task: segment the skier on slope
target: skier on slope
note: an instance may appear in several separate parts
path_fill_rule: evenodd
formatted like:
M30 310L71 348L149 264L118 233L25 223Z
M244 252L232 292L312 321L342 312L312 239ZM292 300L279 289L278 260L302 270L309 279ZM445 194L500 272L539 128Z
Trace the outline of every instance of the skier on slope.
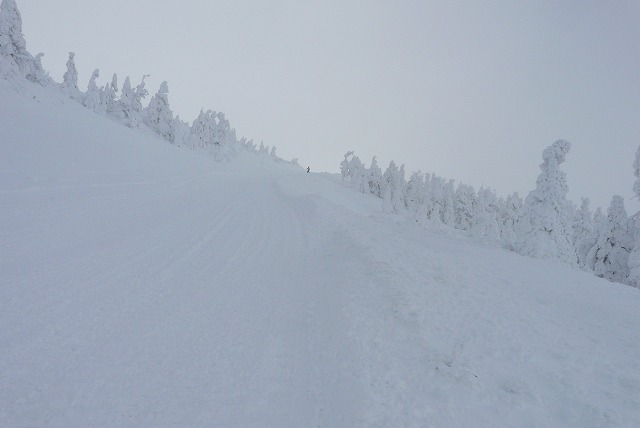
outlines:
M310 173L310 168L308 165L307 169L307 173Z

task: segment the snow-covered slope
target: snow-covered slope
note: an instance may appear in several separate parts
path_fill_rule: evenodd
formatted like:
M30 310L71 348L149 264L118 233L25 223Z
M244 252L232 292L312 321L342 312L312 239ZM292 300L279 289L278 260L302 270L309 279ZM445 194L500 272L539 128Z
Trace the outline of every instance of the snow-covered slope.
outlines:
M640 426L640 290L608 282L558 264L523 257L448 234L425 231L401 216L382 215L380 200L350 191L331 175L304 173L303 169L246 152L227 165L120 125L33 86L17 94L0 80L0 426L133 426L271 426L275 427L442 426Z

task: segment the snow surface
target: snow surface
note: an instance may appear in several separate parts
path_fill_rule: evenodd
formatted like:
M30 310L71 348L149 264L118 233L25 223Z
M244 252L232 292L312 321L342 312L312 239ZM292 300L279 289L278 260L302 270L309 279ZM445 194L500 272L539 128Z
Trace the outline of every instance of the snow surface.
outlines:
M210 158L118 124L36 87L26 87L19 94L0 80L0 427L113 427L212 426L306 427L403 426L640 427L640 290L609 282L556 263L528 258L468 240L452 231L434 232L422 229L403 215L383 215L380 199L345 188L336 175L304 173L304 169L246 152L230 163L216 163Z

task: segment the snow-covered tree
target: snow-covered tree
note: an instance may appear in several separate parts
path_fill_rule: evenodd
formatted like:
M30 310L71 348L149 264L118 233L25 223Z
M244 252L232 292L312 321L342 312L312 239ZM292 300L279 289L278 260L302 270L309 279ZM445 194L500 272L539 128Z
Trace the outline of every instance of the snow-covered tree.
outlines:
M620 195L613 196L606 220L601 228L596 245L590 250L591 256L595 261L594 273L598 276L614 282L625 282L629 273L628 259L632 246L632 239L629 229L629 220L624 205L624 200Z
M189 145L190 143L191 129L188 123L182 121L178 115L173 119L171 129L171 142L176 145L179 146Z
M534 257L554 259L574 266L577 265L577 259L571 240L571 227L567 212L568 203L566 197L568 190L565 172L560 169L560 165L564 162L570 149L570 143L564 140L559 140L543 151L543 162L540 166L541 172L538 177L536 189L530 192L525 200L522 218L519 223L518 232L518 249L522 254Z
M44 70L42 63L42 58L44 55L44 53L39 53L30 61L28 61L28 69L26 73L26 79L39 84L42 86L47 86L53 83L53 81L49 75L49 73Z
M164 139L168 141L172 141L173 121L173 113L169 107L168 94L168 85L165 80L160 86L159 90L151 99L148 106L145 110L144 118L147 125L157 133Z
M350 176L349 165L350 167L350 162L349 157L354 155L354 151L349 151L345 153L343 161L340 164L340 169L341 173L342 181L346 181Z
M137 85L134 92L133 90L133 106L136 112L142 112L143 110L142 100L149 94L145 87L146 86L145 79L150 75L143 75L141 82L138 86Z
M141 120L141 116L136 106L136 95L134 90L132 89L129 76L124 81L119 101L118 99L116 110L118 116L128 127L135 128L139 127Z
M454 201L455 201L455 227L462 230L469 230L473 223L473 214L476 210L477 202L477 197L475 191L472 186L470 186L463 184L459 184L456 193Z
M75 63L75 52L69 52L69 56L68 60L66 64L67 70L64 74L63 78L63 82L61 83L61 87L64 93L70 97L79 100L81 99L81 95L80 91L78 87L78 74Z
M597 237L595 233L592 214L589 208L589 204L590 202L588 198L582 198L581 208L576 211L573 222L573 241L576 252L579 267L583 268L583 269L587 267L587 256L590 250L597 243Z
M236 142L235 131L231 128L230 123L222 112L218 112L215 116L213 123L213 144L210 151L216 160L220 162L223 161L227 161L231 159L235 152L235 146ZM271 154L268 150L266 154Z
M504 208L500 213L500 224L499 224L502 246L509 250L515 250L516 246L516 231L519 218L523 204L522 198L516 193L508 195L504 203Z
M22 77L34 82L46 86L52 83L52 80L42 67L41 59L44 54L40 53L34 57L26 50L26 42L22 32L22 19L15 0L3 0L0 4L0 78L8 80L14 83L18 83Z
M213 112L209 110L205 112L201 110L198 117L194 121L191 127L191 132L192 148L198 148L203 149L213 139L212 116ZM265 147L262 143L261 147Z
M426 224L428 220L428 217L426 201L426 190L424 180L424 175L419 171L412 173L412 174L407 184L406 194L405 199L407 208L415 220L420 224Z
M499 231L494 210L492 206L493 200L495 196L490 190L481 188L478 194L476 209L474 213L474 223L471 229L471 236L479 240L491 242L499 242L500 236L500 231Z
M88 84L87 90L84 96L83 105L89 109L97 112L100 110L101 102L101 97L100 90L96 84L96 80L99 76L99 71L97 68L93 73Z
M640 211L632 216L630 223L630 229L633 240L633 248L629 256L628 265L629 269L628 284L636 288L640 288ZM633 190L635 197L640 199L640 147L638 147L633 165L634 173L636 179L634 183Z
M378 166L376 157L374 156L372 159L370 167L368 170L368 178L369 192L375 195L375 196L382 197L381 191L382 183L382 172L379 166Z
M383 184L383 194L388 204L388 211L391 212L397 213L404 204L403 202L404 196L404 187L403 178L401 175L401 171L397 166L394 161L391 161L389 166L383 175L382 186Z
M349 163L349 173L352 186L357 191L361 193L368 193L368 176L366 168L357 156L354 155Z
M0 76L6 78L10 75L17 75L21 74L21 65L23 62L22 54L26 53L26 42L22 33L22 19L15 0L3 0L0 4Z
M441 215L443 223L453 228L456 224L455 207L454 197L455 195L454 184L454 180L450 180L446 182L442 188L442 202Z
M101 111L112 114L118 114L118 103L116 102L116 98L118 90L117 74L114 73L110 84L104 86L100 92L101 96Z

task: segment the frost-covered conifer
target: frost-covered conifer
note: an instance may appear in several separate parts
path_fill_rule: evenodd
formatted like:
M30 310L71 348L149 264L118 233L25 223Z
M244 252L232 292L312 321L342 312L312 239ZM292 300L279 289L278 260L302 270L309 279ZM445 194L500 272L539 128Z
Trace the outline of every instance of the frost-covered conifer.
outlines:
M361 193L368 193L368 176L366 168L357 156L353 156L349 164L349 170L351 183L355 190Z
M213 144L210 150L215 159L220 162L230 160L235 153L235 131L231 128L230 123L225 117L224 113L219 112L214 116L217 118L217 122L213 118L212 128L213 126ZM266 154L271 154L267 149Z
M523 204L522 198L516 193L510 195L509 194L504 202L504 208L501 212L499 228L500 226L501 242L504 248L511 250L515 250L516 242L516 231L519 218Z
M276 146L273 146L270 153L270 157L275 158L277 158L276 151Z
M471 229L471 236L479 240L491 242L498 242L500 238L500 232L498 228L494 211L492 207L492 199L496 197L490 190L481 188L478 194L478 198L476 208L474 215L474 223Z
M349 151L345 153L343 161L340 164L340 169L341 173L342 181L346 181L350 176L350 173L349 168L350 164L349 157L354 155L354 151Z
M141 82L136 88L134 94L134 100L135 106L138 111L143 111L142 100L148 95L148 91L146 90L146 86L145 79L150 75L143 75Z
M372 159L370 167L368 170L368 176L369 192L375 195L375 196L382 197L381 191L382 183L382 172L379 166L378 166L376 157L374 156Z
M113 114L118 112L118 104L116 101L116 96L118 91L117 74L113 73L111 84L103 86L101 93L101 110L104 112Z
M424 204L425 193L424 182L423 174L419 171L413 172L407 184L406 195L406 206L408 210L412 213L417 212L419 206Z
M131 86L130 79L128 76L123 85L120 98L117 104L117 112L120 119L123 120L126 125L132 128L137 128L140 123L140 116L135 107L135 94Z
M42 58L44 55L44 53L38 53L32 60L28 62L28 70L26 76L27 79L31 81L39 84L42 86L47 86L53 83L53 81L49 75L49 73L44 70L42 63Z
M442 202L441 215L443 223L451 227L455 227L456 219L455 215L454 188L454 180L450 180L446 183L445 183L442 189Z
M442 213L444 210L444 180L432 173L429 178L428 193L428 204L430 208L428 213L431 221L436 225L442 224Z
M523 215L518 228L518 249L522 254L534 257L554 259L574 266L577 265L577 259L571 240L571 227L567 212L568 203L566 197L568 190L565 172L560 169L560 165L564 162L570 149L570 143L564 140L559 140L543 151L543 162L540 166L541 172L538 177L536 189L530 192L525 201L523 209Z
M173 142L172 129L173 131L173 113L169 107L168 94L168 85L165 80L160 86L159 90L151 99L144 115L147 125L157 133L165 140Z
M189 145L190 143L191 129L188 123L182 121L178 115L173 119L172 123L171 138L172 136L171 142L178 146Z
M590 252L595 261L594 272L597 276L607 279L614 282L625 282L629 273L628 260L632 245L632 238L629 232L629 220L624 205L624 200L620 195L613 196L606 220L600 230L597 242Z
M419 171L412 174L407 184L406 195L406 204L407 208L415 220L420 224L425 224L428 220L426 200L426 191L424 179L424 175Z
M462 230L469 230L473 223L473 213L476 211L477 199L475 191L471 185L460 184L459 185L456 191L455 200L455 227Z
M0 76L6 78L11 75L19 75L21 71L20 65L23 61L22 56L26 52L26 42L22 33L22 19L15 0L3 0L0 4Z
M146 75L143 75L141 82L135 89L132 93L132 109L130 113L130 127L137 128L143 120L143 109L142 100L148 95L148 91L145 88L145 79L150 76Z
M589 208L589 204L590 202L588 198L582 198L582 201L580 209L576 211L573 223L573 240L575 248L579 267L584 269L587 268L587 256L590 250L597 243L597 237L594 230L592 214Z
M267 146L266 148L264 144L262 140L258 149L258 153L264 154L268 153L267 150Z
M629 269L628 284L636 288L640 288L640 211L632 216L630 223L630 228L633 240L633 248L629 256L628 265ZM640 199L640 147L638 147L633 165L634 173L636 179L633 187L633 191L636 198Z
M191 129L192 148L198 148L203 149L210 143L213 137L212 118L213 111L209 110L205 113L202 109L197 119L193 123ZM261 148L265 147L261 142Z
M384 194L386 199L388 196L388 211L397 213L403 204L403 197L404 187L400 173L400 171L394 161L391 161L389 166L383 175L382 186L383 184L383 196Z
M63 82L61 83L61 87L64 93L70 97L79 100L81 99L81 95L78 86L78 74L75 63L75 52L69 52L69 57L66 65L67 69L63 77Z
M96 84L96 80L99 76L99 71L97 68L93 73L88 84L87 90L84 96L83 105L89 109L98 112L100 109L101 101L100 90Z
M40 53L35 57L30 54L26 48L26 42L22 33L22 19L15 0L3 0L0 4L0 78L8 80L14 83L18 83L22 77L34 82L46 86L52 83L52 80L42 67L41 59L44 54Z

